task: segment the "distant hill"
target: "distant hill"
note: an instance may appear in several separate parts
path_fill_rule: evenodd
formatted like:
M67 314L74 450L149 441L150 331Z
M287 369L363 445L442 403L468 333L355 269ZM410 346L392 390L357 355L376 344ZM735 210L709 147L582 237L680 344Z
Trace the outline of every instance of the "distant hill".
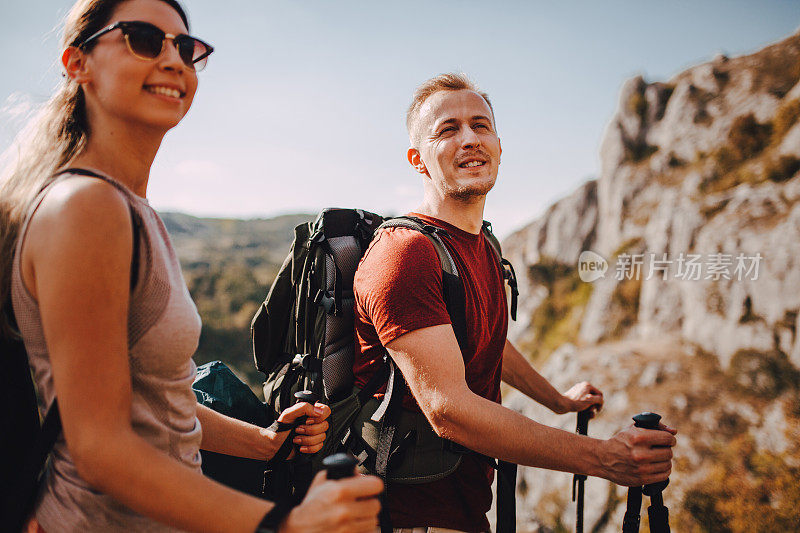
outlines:
M199 218L184 214L166 212L160 213L178 255L187 285L202 318L203 326L199 347L194 359L198 365L218 359L233 367L253 388L258 388L263 376L255 369L251 351L249 325L253 315L265 296L291 245L294 227L315 218L313 214L294 214L265 219L229 219Z

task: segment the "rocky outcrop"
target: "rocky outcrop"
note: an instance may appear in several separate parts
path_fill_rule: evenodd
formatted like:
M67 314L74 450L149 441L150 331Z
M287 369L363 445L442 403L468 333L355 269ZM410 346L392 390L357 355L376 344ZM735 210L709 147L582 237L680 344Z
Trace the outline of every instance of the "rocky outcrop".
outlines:
M740 349L782 350L800 367L800 343L797 336L797 312L800 307L800 181L796 177L800 165L800 91L800 36L796 35L750 56L730 59L723 56L683 72L668 82L647 83L639 76L623 84L618 109L601 142L601 176L550 207L544 215L505 240L505 250L521 272L521 322L511 327L512 338L524 337L530 325L526 320L545 296L536 280L527 275L531 266L546 260L574 267L582 250L594 250L608 259L611 267L605 278L596 282L576 340L588 345L615 336L615 322L606 320L618 285L613 267L616 254L637 252L644 255L635 322L626 332L646 337L661 332L673 332L728 361ZM678 276L679 260L691 254L701 255L703 269L698 280ZM669 262L665 269L650 271L650 258ZM759 253L758 272L743 275ZM706 271L715 259L719 275ZM738 254L746 264L736 271ZM744 150L743 155L731 156L731 150ZM762 129L764 140L754 139Z
M621 89L618 108L603 137L599 177L550 207L546 213L505 240L503 249L517 269L520 288L519 322L510 328L510 337L524 346L536 346L548 332L539 319L540 306L579 305L580 324L543 365L543 372L563 388L588 376L606 391L607 412L593 427L607 437L650 402L651 408L678 417L693 429L682 451L690 467L674 490L677 496L708 467L703 454L719 438L718 424L708 422L732 411L739 433L751 435L758 447L777 451L786 445L784 413L788 395L797 397L800 361L800 35L795 35L751 55L735 58L719 56L663 82L648 83L639 76L626 82ZM527 501L529 531L536 524L568 524L567 503L569 476L525 469L520 497ZM605 276L593 282L589 300L559 296L563 301L554 303L553 282L542 282L541 269L573 276L582 250L596 251L609 262ZM595 479L601 497L587 513L587 522L604 532L603 520L618 530L624 494ZM693 386L705 385L687 377L699 363L699 353L704 365L711 365L721 398L706 398L708 406L700 409ZM567 427L568 423L512 394L506 402L537 420ZM652 386L664 390L663 398L655 400L644 391ZM641 259L638 275L628 267ZM745 401L742 394L760 398Z

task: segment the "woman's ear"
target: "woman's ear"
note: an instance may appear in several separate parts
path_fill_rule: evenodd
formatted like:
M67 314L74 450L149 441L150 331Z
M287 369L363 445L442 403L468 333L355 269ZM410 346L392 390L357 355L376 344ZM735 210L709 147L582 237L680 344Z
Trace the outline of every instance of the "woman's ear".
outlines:
M66 48L62 54L61 61L66 76L77 83L82 84L88 82L90 78L86 58L84 51L77 47L71 46Z

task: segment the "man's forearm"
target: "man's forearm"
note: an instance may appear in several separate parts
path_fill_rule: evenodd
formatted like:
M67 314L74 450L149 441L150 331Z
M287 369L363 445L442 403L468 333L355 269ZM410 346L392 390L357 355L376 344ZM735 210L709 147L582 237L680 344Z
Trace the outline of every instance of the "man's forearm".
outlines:
M559 414L565 412L563 405L563 395L550 384L544 377L540 375L515 347L507 339L503 352L502 377L503 381L544 406Z
M460 400L449 401L443 415L432 421L433 426L441 436L489 456L524 465L563 471L604 477L601 459L601 446L605 442L540 424L501 405L466 391Z

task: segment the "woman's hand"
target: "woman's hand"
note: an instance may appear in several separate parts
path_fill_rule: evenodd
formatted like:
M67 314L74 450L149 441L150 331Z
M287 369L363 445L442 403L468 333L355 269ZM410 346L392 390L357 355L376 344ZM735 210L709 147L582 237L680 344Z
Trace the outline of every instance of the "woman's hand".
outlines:
M312 454L321 451L329 425L326 419L331 415L330 407L321 403L317 403L313 406L307 403L298 403L284 410L277 419L281 422L290 423L302 416L308 416L306 422L296 428L293 443L299 445L298 450L302 453ZM262 433L270 442L267 459L272 458L288 436L288 431L277 433L268 429L263 429Z
M383 490L383 482L375 476L357 476L334 481L326 480L326 471L317 474L306 496L299 506L293 509L279 528L280 533L374 533L378 526L378 515L380 508L378 497Z

